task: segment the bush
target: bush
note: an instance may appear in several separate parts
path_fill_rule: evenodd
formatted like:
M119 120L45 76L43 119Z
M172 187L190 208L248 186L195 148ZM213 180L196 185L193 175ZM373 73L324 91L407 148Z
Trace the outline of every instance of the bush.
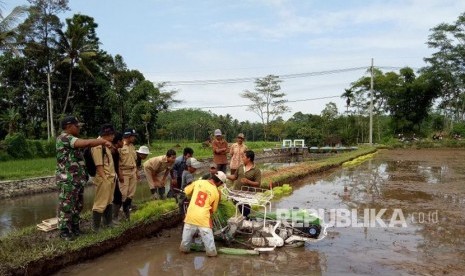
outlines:
M19 134L10 135L6 137L4 141L0 141L0 161L6 161L14 159L39 158L55 157L56 151L55 140L48 141L44 140L26 140L23 134Z
M0 150L0 161L7 161L11 159L11 158L8 154L8 153L2 150Z
M32 156L30 150L29 152L28 144L25 137L22 133L16 133L12 135L7 135L5 138L5 142L7 146L7 152L11 157L20 159L25 158L29 158Z
M457 122L459 123L455 123L451 132L451 136L452 138L454 134L458 134L462 136L463 137L465 137L465 123L461 122Z
M56 155L56 141L52 139L52 140L44 142L44 152L45 150L46 157L55 157Z

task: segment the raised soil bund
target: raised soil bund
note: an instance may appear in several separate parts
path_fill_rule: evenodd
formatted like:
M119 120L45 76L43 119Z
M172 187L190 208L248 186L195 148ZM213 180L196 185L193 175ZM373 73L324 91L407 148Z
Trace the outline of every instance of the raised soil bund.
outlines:
M172 212L164 215L158 220L148 223L142 223L132 228L127 230L121 235L117 237L105 240L99 243L74 251L70 251L65 254L56 256L49 258L41 258L35 261L29 262L25 266L17 268L12 268L8 271L4 271L0 274L5 275L49 275L67 266L73 265L83 261L96 258L114 250L131 242L156 235L160 231L174 227L176 227L183 220L183 216L176 211L175 213Z

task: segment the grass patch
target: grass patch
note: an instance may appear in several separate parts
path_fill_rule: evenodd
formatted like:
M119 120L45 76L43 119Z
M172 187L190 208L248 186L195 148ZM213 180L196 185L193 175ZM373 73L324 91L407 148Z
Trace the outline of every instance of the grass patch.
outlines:
M121 223L119 226L111 228L103 228L99 233L89 233L81 236L73 242L67 242L58 237L58 231L46 232L37 231L34 226L21 229L10 233L0 239L0 275L4 275L9 269L23 267L29 263L42 258L50 258L62 255L71 251L76 251L122 235L126 231L136 226L158 220L165 214L178 209L177 205L173 199L168 200L144 202L140 208L133 215L131 221ZM82 230L90 232L90 212L86 212L82 217L81 225L89 225Z
M0 239L0 275L8 274L9 269L24 267L34 261L44 258L48 259L75 251L81 250L100 243L119 237L127 231L138 226L148 224L158 220L168 213L177 211L178 206L174 199L167 199L138 203L139 208L131 216L131 221L127 222L123 222L118 226L110 228L103 228L100 232L96 233L90 232L91 211L82 215L81 228L88 233L81 236L72 242L65 241L58 237L58 231L46 232L39 231L33 226L28 227L14 231L5 236ZM230 201L222 200L217 213L221 221L224 222L235 213L235 207Z
M15 180L28 178L35 177L47 176L51 176L55 174L56 164L56 158L37 158L39 159L19 160L15 160L0 162L0 180Z
M17 180L35 177L52 176L55 174L56 164L56 158L53 157L49 158L40 158L25 160L13 160L0 162L0 180ZM173 142L162 141L153 143L150 149L151 153L149 157L157 156L166 154L168 149L175 149L178 156L182 155L184 147L191 147L194 151L194 156L201 161L205 161L211 159L213 155L211 147L203 147L201 143L187 142ZM247 142L246 145L257 153L261 153L264 148L270 148L275 146L277 142Z
M151 153L149 156L150 157L162 155L166 153L168 149L174 149L179 157L181 154L182 156L184 147L191 147L194 151L194 157L200 160L205 160L213 158L212 147L206 147L202 144L204 143L196 142L183 141L179 142L157 141L151 145L150 149ZM253 150L257 153L261 153L264 148L272 148L276 146L278 142L263 142L265 141L248 142L246 141L245 143L249 149Z
M326 159L317 161L309 161L300 163L293 166L289 167L280 168L274 171L268 171L263 174L262 179L261 188L268 188L271 181L274 186L282 184L291 182L306 176L313 173L317 173L326 170L330 168L337 167L341 166L344 162L350 161L360 156L366 155L377 151L377 148L373 147L364 147L358 149L354 151L346 152L331 156Z

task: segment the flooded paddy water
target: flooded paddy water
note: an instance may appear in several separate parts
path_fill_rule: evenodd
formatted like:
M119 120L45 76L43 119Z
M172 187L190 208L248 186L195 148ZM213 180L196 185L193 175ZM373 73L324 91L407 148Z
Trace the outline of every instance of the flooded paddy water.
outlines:
M5 235L13 230L40 223L44 220L56 216L57 200L57 193L52 192L33 195L29 195L10 199L0 199L0 236ZM258 164L262 170L271 170L280 167L293 165L304 160L303 157L296 155L297 156L276 157L269 159L260 160ZM145 200L149 199L151 195L146 181L141 181L138 185L135 197L136 200ZM91 184L85 188L84 201L84 211L91 210L93 204L94 192L94 188ZM196 175L199 177L208 172L204 169L199 169ZM309 156L305 160L312 159L314 160L322 157Z
M309 177L296 184L291 195L274 203L273 208L290 208L295 207L322 210L328 223L334 224L328 230L328 237L316 243L308 243L302 248L283 248L258 256L242 256L220 255L215 258L207 258L204 253L180 254L178 250L181 234L181 227L164 231L159 236L132 243L100 258L64 269L56 275L270 275L426 275L462 275L465 270L465 217L464 213L465 201L465 151L453 149L381 150L374 158L356 167L337 169L316 177Z

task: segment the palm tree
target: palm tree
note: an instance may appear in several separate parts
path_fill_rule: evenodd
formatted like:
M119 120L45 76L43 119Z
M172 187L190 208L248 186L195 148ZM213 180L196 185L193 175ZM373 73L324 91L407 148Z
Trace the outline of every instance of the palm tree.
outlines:
M10 135L15 133L16 131L18 122L20 118L20 114L17 108L11 107L12 108L8 108L5 112L0 115L0 124L5 125L7 126L8 134Z
M69 100L71 99L72 77L74 67L77 66L87 74L92 77L92 74L86 65L89 60L97 56L98 46L98 39L95 33L95 29L97 26L92 17L78 14L69 19L66 19L67 25L67 29L64 33L62 30L57 30L59 37L59 50L63 55L63 59L58 63L63 64L69 64L69 72L68 87L64 104L61 114L65 114Z
M345 89L345 91L341 96L342 98L346 98L346 106L347 110L346 110L348 113L348 109L350 105L352 98L353 100L354 95L352 90L350 89Z
M10 14L4 16L1 7L4 2L0 2L0 51L7 49L12 51L16 54L19 54L17 50L17 44L15 39L16 33L16 25L18 21L21 17L26 11L26 7L22 6L18 6L13 9Z

